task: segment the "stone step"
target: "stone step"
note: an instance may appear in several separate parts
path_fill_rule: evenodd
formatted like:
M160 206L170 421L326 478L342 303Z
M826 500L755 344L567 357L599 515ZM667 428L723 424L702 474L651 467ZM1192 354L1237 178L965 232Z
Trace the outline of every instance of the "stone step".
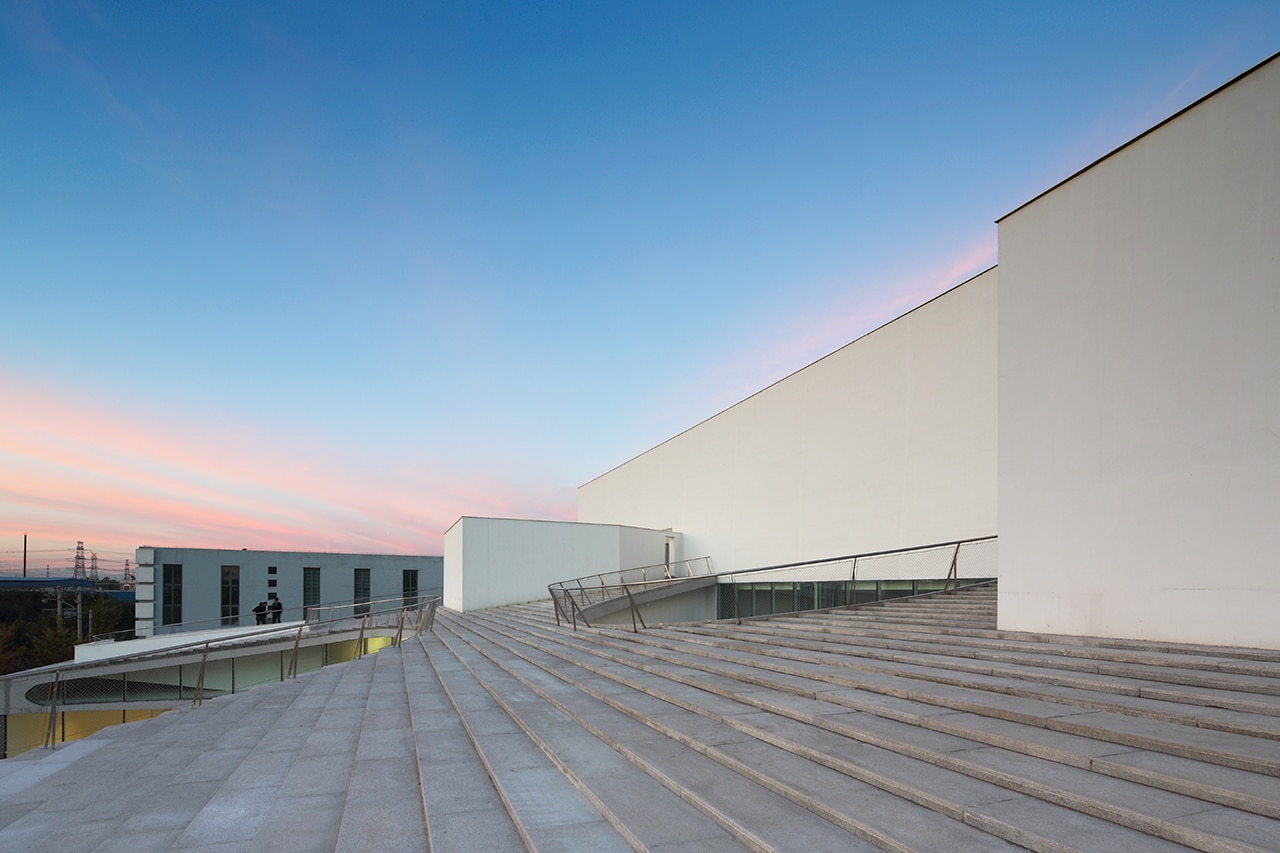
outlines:
M404 644L402 657L413 732L416 742L423 801L431 850L461 853L484 853L522 848L524 842L470 739L464 723L451 703L429 658L445 658L449 652L430 634Z
M944 812L972 816L995 827L1003 823L994 815L983 815L983 804L994 802L1007 803L1019 786L1017 777L998 790L987 779L967 778L950 770L941 770L942 762L921 761L918 757L891 755L898 766L890 772L890 780L881 779L880 784L900 797L933 804ZM1058 810L1037 805L1029 810L1039 816L1029 825L1015 825L1016 837L1036 837L1037 831L1058 833L1063 823L1074 824L1073 832L1094 839L1095 849L1165 849L1167 845L1154 839L1146 839L1131 826L1116 825L1099 817L1114 819L1118 815L1142 827L1142 816L1072 791L1053 791L1069 807L1065 813L1061 807L1065 804L1045 799L1044 788L1034 781L1028 780L1021 784L1023 795L1034 794ZM754 733L751 747L746 750L753 757L742 765L756 768L767 768L771 774L795 761L767 754L784 742L778 729L766 723L767 716L755 715L749 725L735 724L745 710L733 704L741 699L728 690L715 693L729 700L729 707L711 708L715 703L700 692L711 688L705 673L681 679L668 669L661 673L662 678L673 680L687 688L683 693L678 688L673 695L671 685L650 688L652 695L666 696L689 712L697 704L709 718L740 730ZM789 741L793 757L808 761L814 752L799 742L813 737L810 727L790 718L788 723L799 739ZM882 756L878 762L865 754L876 747L863 743L857 767L843 762L844 775L866 776L861 769L873 765L879 771L888 769ZM828 749L817 751L820 756L847 754L851 751L848 740L840 738L840 744L828 744ZM1187 807L1188 798L1166 793L1166 798L1179 801L1184 812L1203 811L1203 803ZM1168 828L1165 835L1200 838L1194 830ZM812 767L796 772L794 779L811 777L814 771ZM576 644L575 658L591 651L585 644ZM967 796L968 800L953 802L947 798L953 795ZM650 672L639 676L639 680L653 679L656 673ZM607 660L617 665L621 658L610 655ZM1002 776L998 771L976 775ZM1112 780L1118 787L1133 784ZM939 837L935 827L928 833L932 837ZM828 758L828 771L837 760ZM846 798L846 802L859 802L859 798ZM911 818L905 818L905 822L917 825ZM480 618L467 620L478 625ZM950 781L954 774L960 781Z
M488 687L508 698L509 707L526 730L578 788L589 791L597 807L637 849L668 847L674 849L737 849L741 838L779 849L767 839L755 838L739 827L701 791L713 797L731 787L740 793L730 803L720 803L745 814L754 809L768 811L781 818L788 807L777 802L777 796L765 791L744 799L742 781L707 759L700 759L705 768L688 767L685 774L696 774L696 787L681 783L676 776L655 771L656 759L672 747L667 738L542 672L534 672L509 655L496 662L456 625L437 625L442 640ZM809 834L809 840L830 842L835 835Z
M887 845L894 841L908 849L930 849L892 838L890 831L903 817L903 805L898 798L767 745L692 712L637 690L618 690L619 685L585 670L573 674L530 649L515 653L472 620L447 620L442 627L506 670L562 708L573 719L594 721L612 748L676 791L680 800L693 801L723 824L733 836L777 850L876 849L875 840ZM605 792L612 804L627 812L638 837L647 847L670 843L681 849L709 849L710 839L723 838L716 847L729 841L722 829L696 813L665 829L655 824L671 807L650 792L653 785L623 784L620 774ZM951 850L999 850L1005 848L986 834L922 807L905 804L917 843L928 839ZM618 772L615 760L590 775L602 783ZM570 764L598 761L575 753L564 756ZM764 754L750 755L742 751L762 747ZM876 815L893 814L894 820L875 820ZM678 828L683 838L670 834Z
M906 689L927 703L929 694L941 695L937 702L960 711L975 711L964 702L993 707L989 715L1017 719L1023 713L1016 698L1075 707L1076 711L1064 711L1059 707L1044 707L1042 717L1083 710L1106 711L1148 717L1198 729L1210 729L1280 740L1280 724L1268 713L1205 706L1210 703L1186 693L1170 692L1162 685L1148 682L1136 690L1119 679L1108 689L1097 679L1077 679L1042 673L1038 682L1032 667L1007 674L954 666L932 666L894 655L889 662L868 662L864 657L777 648L725 630L716 637L688 631L653 631L647 633L654 643L661 641L683 652L730 659L750 653L757 666L787 673L800 669L824 672L821 678L872 690L880 688L899 693ZM945 688L974 689L979 692L966 695ZM1241 698L1236 704L1252 703Z
M341 818L336 850L423 850L427 849L427 833L418 760L406 689L405 670L401 660L403 647L383 649L373 656L374 666L366 694L362 718L355 728L343 733L357 741L344 799L340 808Z
M1254 714L1280 716L1280 697L1273 694L1280 685L1280 679L1215 673L1167 667L1098 664L1092 660L1076 661L1066 657L1008 653L990 654L940 642L901 642L858 639L808 631L789 631L784 628L763 629L745 625L730 631L718 626L684 626L667 630L667 635L676 630L694 642L730 647L747 641L778 650L779 657L810 652L840 655L847 667L887 671L906 663L957 674L1009 678L1027 682L1069 686L1099 692L1164 699L1198 706L1227 708ZM888 667L865 663L872 660L888 662Z
M209 700L199 707L184 706L148 720L103 729L81 743L100 743L92 754L0 803L0 849L64 851L82 849L86 838L93 838L99 849L170 849L203 814L206 829L218 829L216 817L226 811L208 807L217 793L250 760L261 755L261 741L294 700L305 692L314 673L282 684L263 685L242 693Z
M934 670L903 662L894 667L870 667L829 655L778 659L767 650L708 648L649 634L642 640L652 654L678 658L683 664L719 671L719 667L739 665L785 677L803 678L805 691L814 689L813 682L871 692L943 708L1028 723L1062 731L1087 732L1090 737L1124 745L1194 757L1214 763L1280 776L1280 740L1260 740L1254 735L1273 732L1274 718L1216 709L1186 708L1158 700L1090 693L1077 688L1030 688L1031 680L965 674L963 678L944 670ZM1135 728L1147 733L1143 737L1132 733Z
M627 850L632 849L542 749L520 727L518 722L456 655L438 653L432 647L429 659L445 692L522 839L532 849L558 849ZM572 839L572 846L566 846L566 839ZM442 642L438 648L448 651Z
M1078 668L1096 667L1107 662L1167 667L1273 678L1280 678L1280 664L1262 661L1214 658L1197 654L1085 647L1077 645L1013 638L1006 639L944 634L937 631L917 631L865 626L838 625L818 616L792 618L783 618L745 623L740 628L762 635L787 636L823 636L838 640L857 637L859 643L877 640L902 643L904 648L914 648L914 642L944 647L951 655L980 657L983 653L1050 656L1066 660L1063 666Z
M1225 797L1228 798L1228 802L1234 802L1235 799L1238 799L1235 794L1227 793L1229 794L1225 794ZM1275 806L1274 802L1267 803L1268 807L1272 808L1272 811L1274 811ZM622 633L621 637L625 637L628 639L635 639L630 637L632 635L623 634ZM813 692L809 688L805 688L805 692ZM1175 785L1180 784L1175 779ZM1179 790L1176 787L1171 790Z

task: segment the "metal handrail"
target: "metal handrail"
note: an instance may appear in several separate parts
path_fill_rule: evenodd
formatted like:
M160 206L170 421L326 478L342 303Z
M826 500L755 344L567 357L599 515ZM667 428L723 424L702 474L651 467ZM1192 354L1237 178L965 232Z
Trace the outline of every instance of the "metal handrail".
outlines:
M959 540L954 540L926 545L876 551L843 556L729 571L716 574L716 577L734 577L738 575L780 570L811 567L831 563L835 563L932 550L946 547L967 545L997 540L998 536L985 536Z
M882 557L902 555L954 547L946 579L953 589L958 584L958 557L962 546L995 541L997 536L984 536L909 547L865 552L843 556L780 564L716 573L711 571L711 557L703 557L692 560L602 573L557 582L547 586L555 605L555 614L559 625L561 614L576 627L577 611L592 604L592 596L597 593L600 601L627 597L631 609L634 629L637 616L642 626L643 618L632 594L634 587L650 588L694 577L712 577L735 584L740 576L850 562L849 581L856 587L859 561ZM696 575L691 570L691 563L705 561L707 572ZM682 575L670 571L671 566L684 563L689 571ZM665 569L661 578L648 579L647 575L657 569ZM561 597L572 606L572 610L563 609L560 602ZM733 601L734 615L729 618L737 618L736 596ZM642 576L638 579L625 577L637 573Z
M61 672L64 676L69 672L172 655L179 652L192 651L207 645L217 648L274 635L286 636L286 632L313 626L318 623L302 621L261 626L258 630L239 632L224 639L211 640L207 637L185 643L106 657L88 661L64 661L40 667L0 675L0 683L21 678L28 678L34 674ZM419 596L416 603L402 606L396 609L409 611L418 610L426 611L426 615L419 622L420 627L425 624L428 630L433 623L435 610L440 601L440 596ZM402 601L404 596L396 596L367 602L346 602L342 605L330 605L336 608L343 606L350 607L353 603L372 604L395 600ZM331 633L335 620L330 618L325 624ZM385 610L377 615L394 614L394 610Z
M557 588L567 590L568 585L573 584L583 590L630 584L650 582L659 583L713 574L710 556L699 557L593 574L550 584L548 589ZM703 569L695 572L694 565L699 564Z
M257 627L248 625L240 625L238 619L252 617L252 610L233 617L216 617L172 623L154 624L148 629L153 633L141 636L157 636L161 634L178 633L197 629L202 626L211 630L230 627ZM303 621L306 621L306 611L317 608L339 608L403 600L403 594L366 601L359 601L355 599L334 601L315 605L298 605L284 609L288 611L303 611ZM131 640L137 636L137 626L106 633L96 633L91 635L92 641L103 641L116 639L126 635L133 635L126 638ZM417 596L423 600L440 597L424 593ZM290 618L290 624L299 620ZM228 625L227 620L237 620Z

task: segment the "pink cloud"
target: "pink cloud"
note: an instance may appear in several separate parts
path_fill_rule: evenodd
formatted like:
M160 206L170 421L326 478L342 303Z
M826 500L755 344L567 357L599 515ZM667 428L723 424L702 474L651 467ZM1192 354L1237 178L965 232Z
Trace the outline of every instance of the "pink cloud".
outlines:
M530 489L492 475L468 476L425 451L410 450L388 462L349 448L329 447L292 436L250 430L226 421L168 426L93 401L93 394L54 395L0 371L0 390L7 402L0 419L0 543L0 561L0 572L20 566L22 533L29 533L31 550L62 555L57 566L67 569L75 541L116 556L118 566L141 544L267 549L442 554L442 534L461 514L573 517L573 493Z

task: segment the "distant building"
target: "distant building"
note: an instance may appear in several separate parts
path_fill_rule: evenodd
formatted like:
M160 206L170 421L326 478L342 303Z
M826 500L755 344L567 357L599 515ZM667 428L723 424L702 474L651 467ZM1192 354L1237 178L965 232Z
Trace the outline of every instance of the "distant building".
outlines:
M306 608L387 600L410 602L424 595L441 595L443 584L443 557L435 556L379 555L314 552L265 551L145 546L137 548L136 632L140 635L256 624L253 609L260 602L278 599L283 607L281 621L302 620Z

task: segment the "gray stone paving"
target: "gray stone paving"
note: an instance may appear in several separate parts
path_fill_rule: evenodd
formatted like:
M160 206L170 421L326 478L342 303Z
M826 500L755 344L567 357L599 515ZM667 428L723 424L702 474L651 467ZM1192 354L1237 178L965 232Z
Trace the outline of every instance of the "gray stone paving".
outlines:
M682 628L570 630L556 627L546 604L438 616L437 633L347 664L103 731L87 739L0 762L0 851L283 851L437 851L728 850L1070 851L1280 851L1280 653L1060 638L1052 642L994 630L994 598L970 595L848 613ZM1000 672L974 670L983 656Z

